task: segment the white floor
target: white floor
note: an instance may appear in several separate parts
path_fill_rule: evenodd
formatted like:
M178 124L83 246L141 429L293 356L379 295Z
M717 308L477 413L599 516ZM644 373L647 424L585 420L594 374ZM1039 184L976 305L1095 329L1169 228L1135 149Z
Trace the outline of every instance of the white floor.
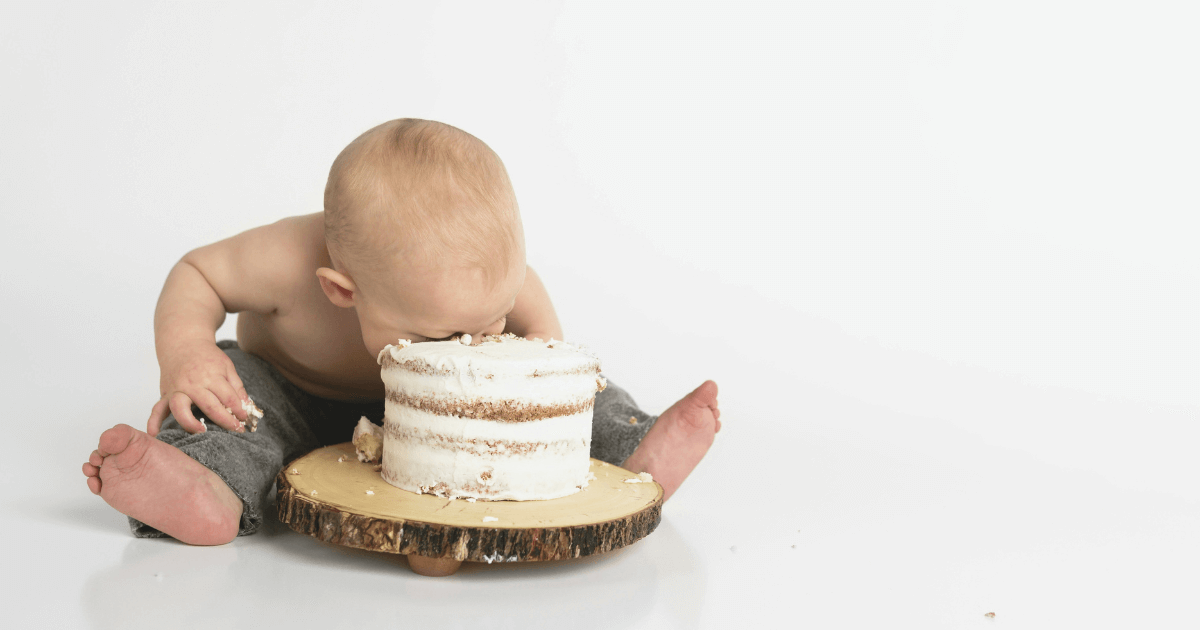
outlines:
M0 362L5 454L0 459L0 623L5 628L371 627L568 628L1194 628L1200 587L1200 298L1195 223L1199 95L1195 82L1195 9L1046 0L1037 2L695 3L687 9L655 3L249 3L0 3L0 327L7 335ZM546 282L570 340L592 345L609 375L655 413L709 377L719 383L724 429L709 455L665 508L659 529L632 547L601 557L541 564L467 566L445 580L416 577L398 558L331 547L277 525L218 549L131 538L124 518L88 492L79 468L105 428L122 421L141 428L158 394L151 316L163 277L185 251L283 216L318 211L329 162L351 138L373 125L402 115L444 120L482 137L505 159L521 203L530 261Z
M220 548L193 548L167 540L135 540L123 518L87 491L78 469L100 428L146 405L89 400L96 390L118 382L122 366L111 364L76 393L54 399L49 385L25 380L24 396L10 400L8 453L1 468L4 496L0 534L7 560L4 616L20 627L177 628L288 622L300 627L567 627L628 628L723 627L755 621L778 627L1029 627L1166 627L1191 617L1200 566L1200 506L1179 496L1120 488L1098 476L1051 465L1022 452L993 446L946 423L896 414L790 380L725 379L724 430L709 456L665 508L659 529L634 546L602 557L540 564L466 566L452 578L416 577L395 557L334 547L273 524L263 533ZM105 359L102 341L68 364L72 372ZM786 388L787 397L740 395L769 388Z

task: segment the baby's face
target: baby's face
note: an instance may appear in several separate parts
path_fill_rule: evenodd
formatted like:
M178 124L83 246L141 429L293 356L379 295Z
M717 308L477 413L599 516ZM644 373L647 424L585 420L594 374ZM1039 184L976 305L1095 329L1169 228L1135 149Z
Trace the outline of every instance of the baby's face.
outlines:
M518 293L523 285L526 267L523 258L509 269L505 277L489 290L484 281L482 270L456 267L425 267L399 266L390 273L376 274L366 282L359 281L359 303L356 307L365 347L375 357L387 344L394 344L399 339L408 339L414 342L442 340L467 332L475 341L485 334L501 334L505 327L507 314L512 310Z

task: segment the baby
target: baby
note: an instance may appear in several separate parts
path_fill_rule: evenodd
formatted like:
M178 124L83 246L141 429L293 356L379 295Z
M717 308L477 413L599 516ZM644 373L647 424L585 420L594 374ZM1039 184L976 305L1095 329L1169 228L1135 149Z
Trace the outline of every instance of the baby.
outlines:
M384 391L376 356L385 345L402 338L416 342L508 332L529 338L563 339L561 327L542 282L525 261L524 237L515 196L502 161L485 143L457 128L431 121L402 119L381 124L352 141L333 162L326 188L323 213L287 218L189 252L169 273L156 308L155 333L162 396L152 409L144 433L122 423L104 432L83 470L90 490L129 518L136 536L169 536L197 546L223 544L260 527L275 475L288 461L324 444L347 442L359 417L382 420ZM591 455L635 472L650 472L669 498L706 453L720 427L716 384L708 380L656 418L639 410L628 394L610 382L595 402ZM239 313L236 341L214 342L215 332L229 312ZM266 413L255 431L246 431L250 398Z

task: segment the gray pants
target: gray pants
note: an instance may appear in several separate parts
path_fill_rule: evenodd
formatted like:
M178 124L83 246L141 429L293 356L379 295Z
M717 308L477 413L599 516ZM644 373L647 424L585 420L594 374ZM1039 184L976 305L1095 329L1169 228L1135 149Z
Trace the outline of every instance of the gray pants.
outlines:
M211 470L227 484L244 505L238 535L252 534L261 527L276 474L289 462L321 446L349 441L354 427L362 415L381 425L384 412L384 402L350 403L321 398L307 393L295 386L265 360L241 350L235 341L227 340L216 343L232 361L249 395L265 413L256 432L237 433L228 431L209 421L195 408L196 417L206 422L206 433L191 434L183 430L172 414L165 420L157 439L176 447ZM619 466L635 449L657 418L641 411L629 394L609 381L607 388L596 396L592 430L591 457ZM131 528L136 537L165 537L163 533L130 517ZM630 417L638 418L636 424L630 424Z

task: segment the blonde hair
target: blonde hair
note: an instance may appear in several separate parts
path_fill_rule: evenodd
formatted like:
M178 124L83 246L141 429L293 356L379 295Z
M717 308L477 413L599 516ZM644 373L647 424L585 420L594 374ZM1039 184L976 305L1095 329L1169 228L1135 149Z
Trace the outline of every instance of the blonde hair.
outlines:
M506 169L498 156L481 140L452 126L432 121L405 118L386 122L360 135L337 156L331 168L324 196L325 237L331 252L351 270L382 271L399 255L417 265L454 265L481 269L489 289L495 286L525 249L517 202Z

